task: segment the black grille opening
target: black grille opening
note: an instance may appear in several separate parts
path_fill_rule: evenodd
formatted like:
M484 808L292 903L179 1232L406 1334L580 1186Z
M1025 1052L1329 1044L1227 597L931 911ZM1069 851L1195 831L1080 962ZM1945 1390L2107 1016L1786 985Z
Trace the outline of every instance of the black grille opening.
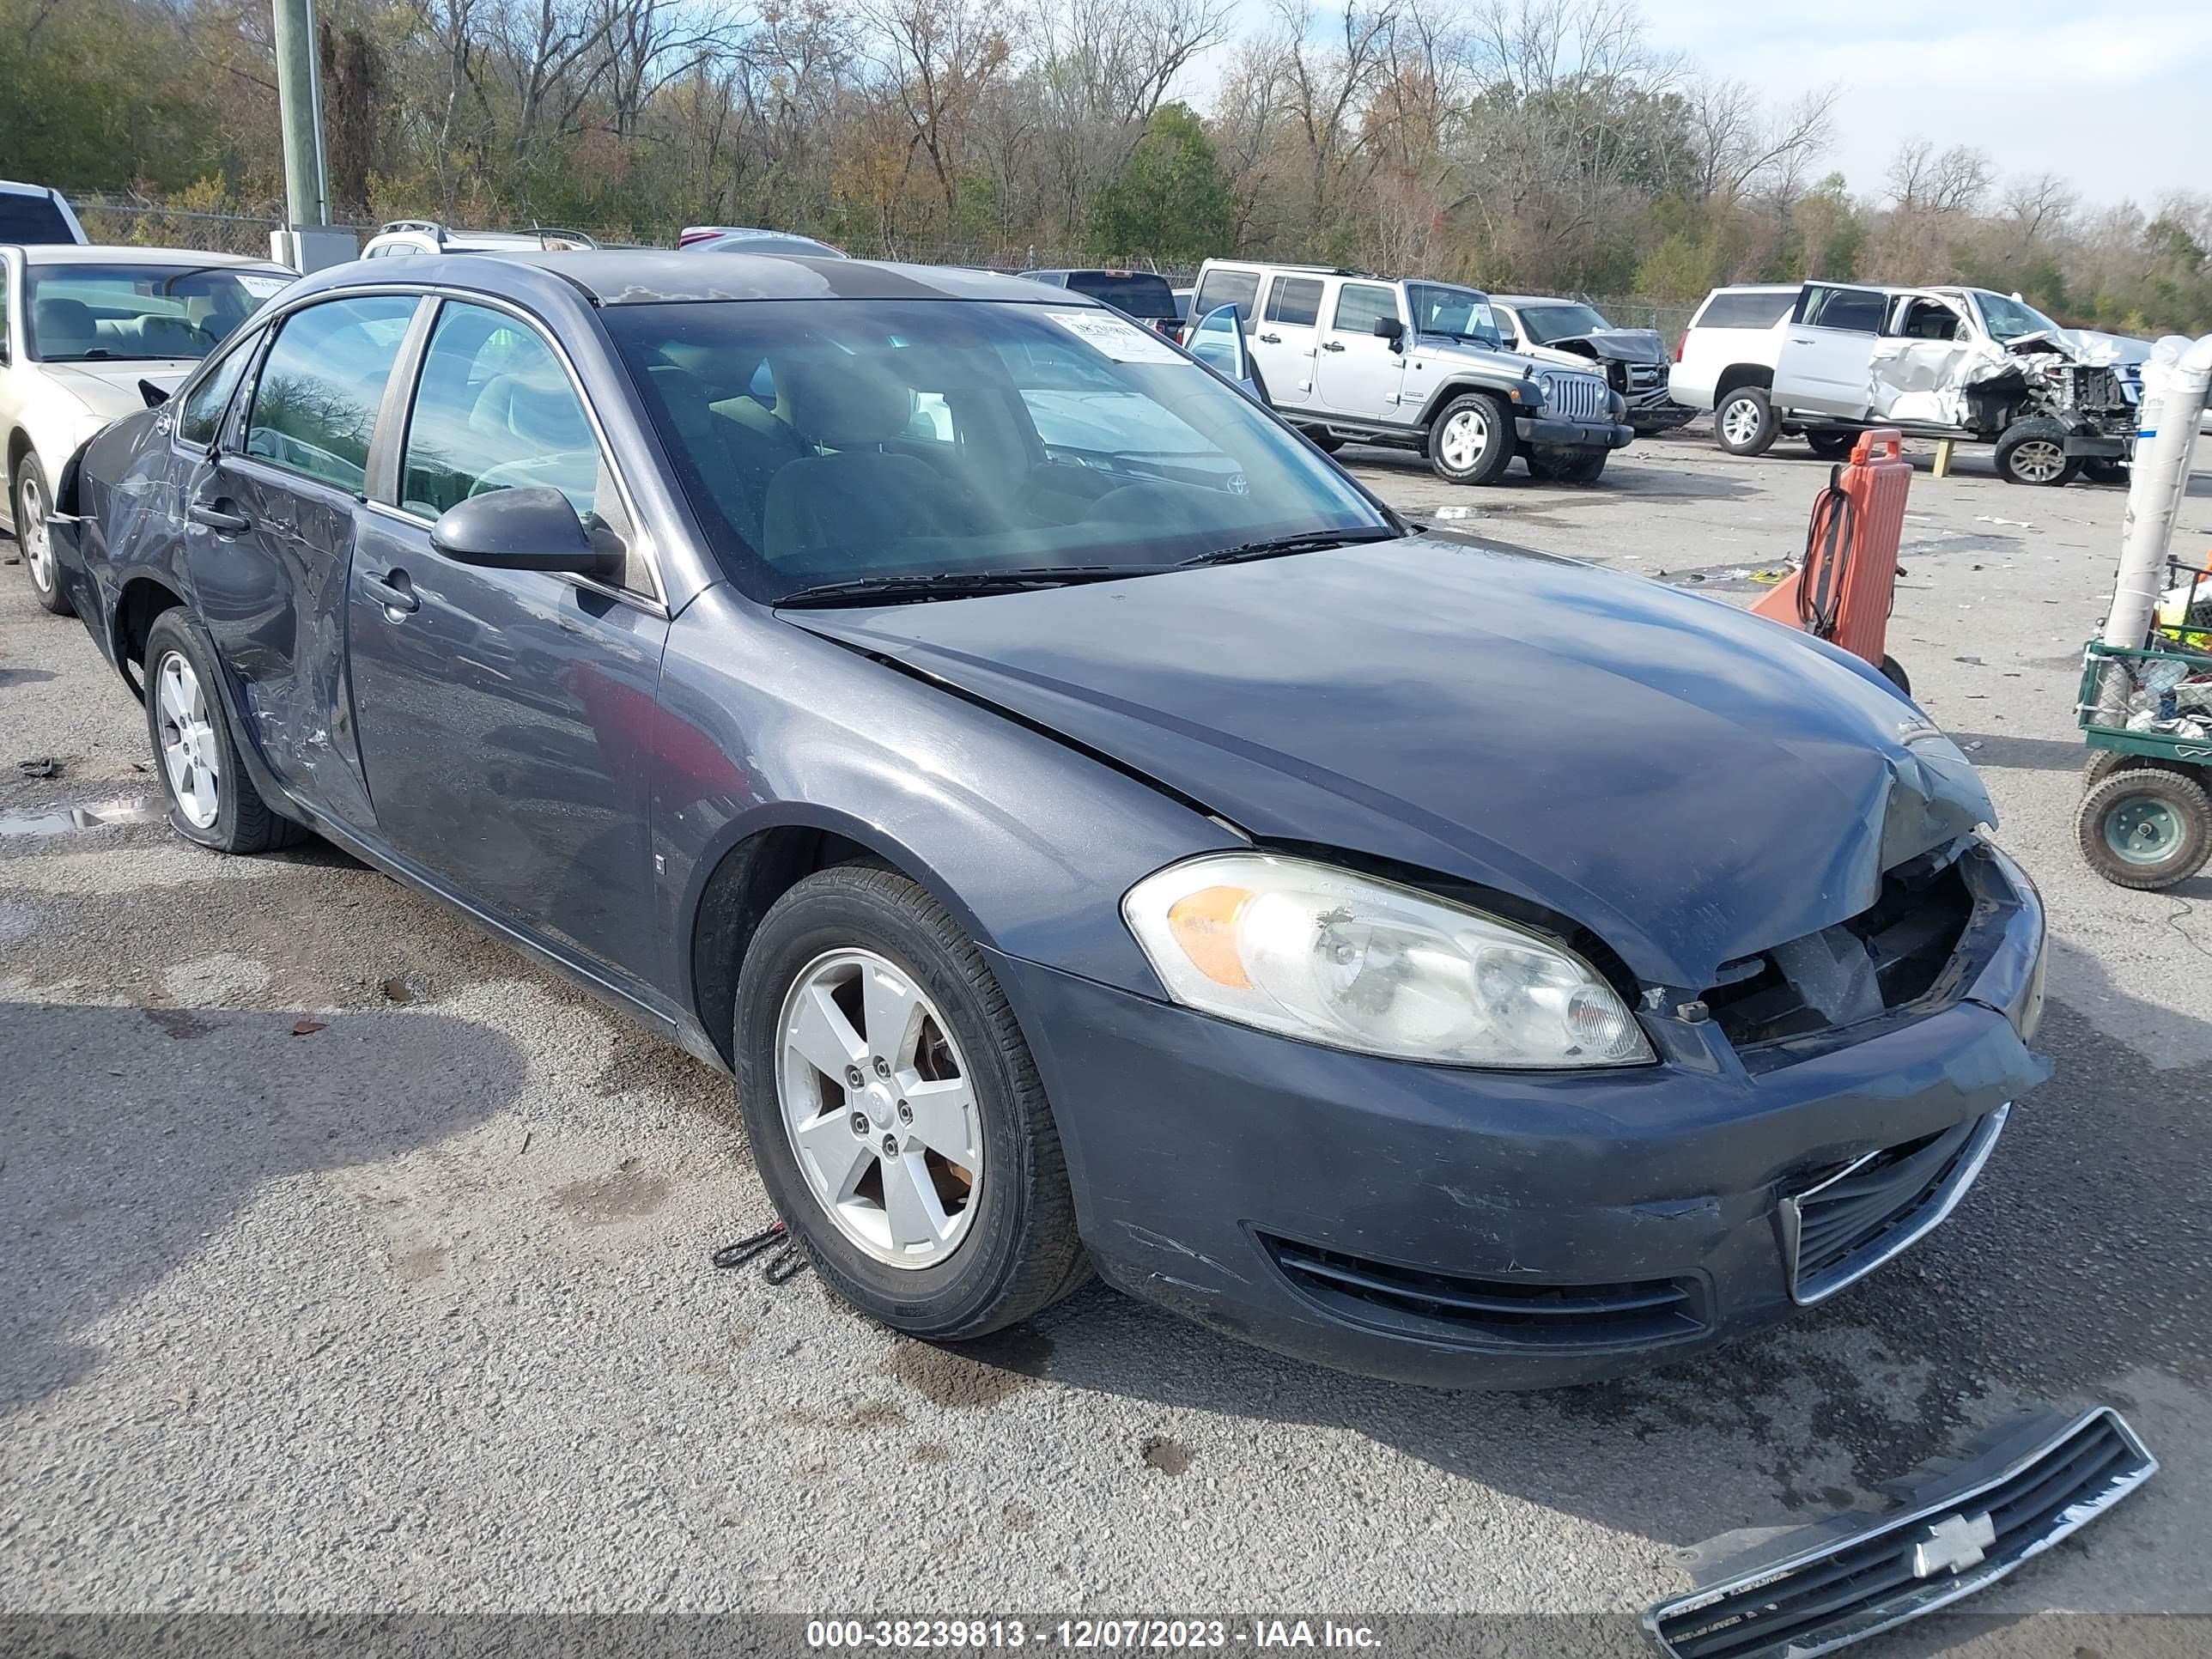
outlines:
M1702 999L1724 1035L1741 1049L1851 1024L1914 1003L1930 994L1954 955L1973 914L1974 902L1956 859L1937 869L1921 859L1887 873L1876 903L1856 917L1770 951L1726 963Z
M1655 1608L1651 1626L1662 1649L1681 1659L1777 1659L1793 1651L1819 1651L1923 1613L1996 1579L2077 1528L2145 1479L2156 1465L2115 1414L2102 1409L2077 1422L2000 1475L1965 1484L1893 1517L1869 1517L1865 1528L1830 1535L1805 1551L1792 1547L1799 1538L1817 1539L1820 1528L1779 1542L1735 1583ZM1958 1565L1929 1564L1920 1555L1935 1524L1976 1533L1985 1518L1990 1534L1978 1559Z
M1815 1181L1790 1201L1796 1222L1790 1266L1795 1291L1800 1300L1814 1300L1863 1273L1931 1223L2001 1126L2002 1117L1984 1117L1893 1146Z
M1423 1271L1357 1257L1262 1234L1261 1243L1295 1288L1334 1316L1435 1340L1471 1340L1535 1349L1609 1348L1682 1340L1702 1332L1706 1326L1691 1283L1672 1279L1570 1285L1492 1279Z

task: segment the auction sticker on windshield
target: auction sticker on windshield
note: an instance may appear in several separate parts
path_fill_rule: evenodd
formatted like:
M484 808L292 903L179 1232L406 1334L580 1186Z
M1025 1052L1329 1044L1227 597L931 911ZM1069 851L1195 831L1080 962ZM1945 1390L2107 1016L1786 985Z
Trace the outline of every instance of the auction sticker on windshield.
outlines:
M1185 361L1161 336L1110 313L1093 310L1057 311L1046 312L1048 318L1115 362L1142 363L1172 363Z

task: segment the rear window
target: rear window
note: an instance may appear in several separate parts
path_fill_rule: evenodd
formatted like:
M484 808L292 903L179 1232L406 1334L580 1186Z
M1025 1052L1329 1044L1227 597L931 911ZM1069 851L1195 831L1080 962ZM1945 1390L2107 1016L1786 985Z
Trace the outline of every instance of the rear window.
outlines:
M1793 309L1798 294L1793 289L1771 291L1721 290L1713 295L1693 325L1701 328L1763 329L1771 326Z
M1272 289L1266 312L1266 320L1292 325L1310 326L1317 320L1323 286L1318 279L1278 277Z
M1880 329L1887 307L1887 296L1878 291L1817 287L1808 291L1804 321L1807 325L1841 331L1875 333Z
M0 191L0 243L76 243L79 240L51 198Z
M1112 305L1127 314L1146 319L1173 319L1177 316L1172 290L1164 277L1151 273L1079 270L1068 273L1066 286L1075 291Z
M1191 309L1193 318L1202 318L1222 306L1234 306L1239 317L1248 321L1252 319L1260 283L1260 273L1247 270L1217 270L1207 272L1195 295Z

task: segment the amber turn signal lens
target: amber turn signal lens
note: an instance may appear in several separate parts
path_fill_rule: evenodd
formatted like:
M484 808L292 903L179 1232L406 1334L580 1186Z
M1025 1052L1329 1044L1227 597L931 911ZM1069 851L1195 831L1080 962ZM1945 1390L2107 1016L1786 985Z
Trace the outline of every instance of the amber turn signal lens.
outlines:
M1237 948L1236 930L1238 919L1253 896L1249 889L1218 884L1195 891L1174 902L1167 913L1168 926L1176 943L1194 966L1208 978L1225 987L1248 990L1251 984Z

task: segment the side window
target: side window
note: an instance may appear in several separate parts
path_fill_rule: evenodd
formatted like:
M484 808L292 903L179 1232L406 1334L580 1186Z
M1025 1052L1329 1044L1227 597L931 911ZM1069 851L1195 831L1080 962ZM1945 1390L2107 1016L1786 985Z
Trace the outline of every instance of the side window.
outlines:
M1806 325L1831 330L1872 334L1879 331L1887 309L1886 295L1873 290L1815 287L1808 292L1803 320Z
M1752 292L1723 290L1716 292L1693 322L1692 327L1715 328L1767 329L1792 312L1798 291L1785 289L1778 291Z
M586 522L600 501L601 454L587 416L563 367L538 331L504 313L466 303L447 302L441 307L426 352L407 431L401 473L401 505L410 512L433 519L464 499L503 488L549 485L559 489Z
M1209 272L1193 301L1190 315L1200 318L1223 306L1235 306L1239 317L1248 322L1252 319L1260 283L1260 275L1255 271L1218 269Z
M15 265L11 260L0 258L0 362L12 362L12 343L9 321L13 307L13 290L15 285Z
M184 398L178 421L177 435L180 441L204 449L214 442L224 413L258 344L258 335L231 349Z
M1963 317L1945 301L1933 298L1908 296L1897 301L1892 325L1886 331L1898 337L1929 341L1949 342L1967 337Z
M295 312L283 322L252 391L246 453L349 490L362 490L381 397L417 301L411 295L382 295L326 301Z
M1323 287L1320 279L1279 277L1274 282L1267 307L1266 320L1291 325L1311 326L1317 319Z
M1376 322L1384 318L1395 319L1399 316L1395 291L1385 286L1347 283L1340 289L1334 311L1334 325L1336 331L1370 335Z

